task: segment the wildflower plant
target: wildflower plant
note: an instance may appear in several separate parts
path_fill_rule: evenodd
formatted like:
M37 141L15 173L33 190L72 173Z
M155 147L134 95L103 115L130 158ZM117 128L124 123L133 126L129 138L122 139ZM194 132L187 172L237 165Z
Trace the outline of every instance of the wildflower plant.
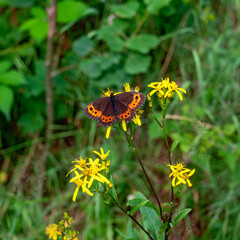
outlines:
M144 110L138 109L135 111L135 115L130 122L126 123L124 119L120 123L114 122L114 128L118 129L125 137L129 146L133 151L145 177L146 181L157 204L157 207L140 192L135 192L135 198L127 202L127 206L131 208L130 211L120 204L111 176L109 155L111 150L105 151L101 147L99 151L94 150L95 158L86 157L84 158L81 157L73 161L73 166L66 176L71 175L70 183L75 183L76 188L73 194L73 201L76 201L79 191L92 197L97 192L103 196L107 203L113 203L125 214L146 234L149 239L154 240L163 239L167 240L172 230L191 210L187 208L180 211L176 210L175 198L176 187L178 192L183 190L184 186L193 187L190 180L195 172L195 169L192 170L186 167L183 162L176 162L173 158L173 154L178 144L177 140L170 146L165 129L166 125L166 116L167 108L176 92L181 102L183 99L182 93L186 94L186 91L178 86L174 81L170 81L168 77L159 82L152 82L147 86L152 89L147 96L148 105L152 119L157 122L164 135L165 142L168 153L168 162L164 167L170 170L169 177L170 194L169 203L165 203L164 206L169 206L165 213L163 210L163 204L144 166L144 164L133 138L136 126L142 126L141 116ZM161 118L159 120L154 112L152 101L153 95L156 95L162 112ZM131 86L127 83L123 85L125 92L131 92ZM121 93L112 93L109 89L103 94L106 96L113 96ZM140 210L142 217L142 222L133 214ZM106 138L109 139L112 125L107 127ZM139 92L139 87L136 87L132 92Z
M78 239L79 232L75 230L73 230L73 225L72 227L73 222L72 217L69 217L67 211L66 213L65 211L63 220L59 221L59 222L57 225L56 223L50 224L46 227L46 231L45 232L47 236L48 234L48 239L52 239L55 240L59 239L66 240L78 240L79 238Z

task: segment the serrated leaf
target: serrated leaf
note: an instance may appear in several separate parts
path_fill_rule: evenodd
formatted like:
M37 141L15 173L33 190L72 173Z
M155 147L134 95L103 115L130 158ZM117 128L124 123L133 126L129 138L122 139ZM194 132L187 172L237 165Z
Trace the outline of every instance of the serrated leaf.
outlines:
M181 220L185 218L192 209L188 208L182 210L175 216L174 217L172 225L173 223L173 226L176 226Z
M132 208L129 212L130 216L131 215L137 211L148 202L150 201L148 200L144 200L146 201L143 201L137 205Z
M112 52L108 53L104 55L102 55L101 60L100 68L104 71L108 69L114 65L120 64L119 63L121 59L121 55L120 55L116 53L110 53Z
M133 53L131 54L130 54L125 63L125 64L124 68L127 73L130 74L134 75L135 74L143 73L147 72L149 66L151 62L151 56L142 55Z
M110 7L112 12L116 14L118 16L124 18L131 18L135 16L137 11L138 11L139 7L139 3L135 1L131 1L133 2L129 2L120 4L114 4Z
M150 1L150 0L148 1L148 5L147 9L150 13L154 15L158 14L160 9L164 7L168 6L171 0L152 0Z
M26 82L24 77L23 74L14 70L10 71L0 75L0 82L5 84L8 85L17 86L25 83Z
M171 156L174 152L174 151L179 143L179 140L175 140L172 145L171 148Z
M83 2L79 1L68 0L60 2L59 2L57 6L57 22L62 23L67 23L84 17L88 15L93 12L91 11L89 11L89 6Z
M77 55L83 57L81 56L85 56L87 55L93 50L94 46L94 41L90 39L85 36L81 37L74 41L73 46L73 52L77 54Z
M157 47L159 43L160 42L158 37L154 35L146 34L141 34L135 37L130 38L126 43L127 48L144 54L148 53L151 49L153 49Z
M14 97L13 97L14 95L12 89L6 86L0 86L0 112L2 112L5 117L8 121L11 119L10 114L13 103Z

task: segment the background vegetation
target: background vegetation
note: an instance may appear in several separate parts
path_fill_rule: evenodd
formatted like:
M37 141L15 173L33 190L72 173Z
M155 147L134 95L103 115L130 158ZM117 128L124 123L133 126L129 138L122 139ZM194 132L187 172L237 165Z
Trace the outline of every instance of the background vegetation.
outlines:
M180 144L174 160L190 163L197 173L192 177L194 186L179 197L179 207L188 207L193 209L188 218L172 235L170 239L224 239L235 240L240 239L240 183L240 124L239 120L240 108L239 68L240 64L240 0L145 0L125 1L117 0L95 1L59 0L57 4L57 18L52 57L53 97L54 121L51 121L51 109L46 112L45 87L46 77L49 73L45 63L46 55L49 50L47 46L47 36L49 25L46 8L50 6L50 1L30 0L0 0L0 170L0 239L46 239L45 228L49 223L58 222L66 211L72 216L82 239L126 239L126 217L113 206L107 206L97 193L93 198L83 194L78 197L76 203L72 203L73 186L68 183L69 179L65 177L75 157L86 155L102 146L107 150L111 150L111 169L117 190L123 205L135 190L142 190L146 196L151 196L132 154L123 138L113 129L109 140L105 139L105 128L98 127L96 121L92 121L84 116L83 109L89 102L102 96L100 89L110 88L116 90L121 89L123 83L130 82L132 86L139 85L143 93L148 94L147 84L168 76L188 91L182 103L176 97L171 105L167 117L169 141L180 140ZM144 162L162 200L168 201L169 186L167 177L168 171L163 167L166 160L166 152L162 135L157 130L145 107L142 123L135 134L135 139L141 150Z

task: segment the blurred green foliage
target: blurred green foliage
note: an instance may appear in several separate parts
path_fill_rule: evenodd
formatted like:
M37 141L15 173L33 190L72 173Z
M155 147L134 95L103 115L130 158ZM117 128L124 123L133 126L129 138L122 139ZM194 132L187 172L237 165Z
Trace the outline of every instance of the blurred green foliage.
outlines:
M44 142L44 131L46 124L45 95L45 84L46 72L45 61L48 24L46 9L51 1L29 0L0 0L0 139L1 153L0 171L7 173L7 180L0 182L0 204L1 208L0 238L9 239L45 239L44 230L49 222L58 221L64 211L68 211L74 219L82 239L129 239L137 236L137 232L130 232L132 222L125 226L127 219L113 207L105 205L98 195L92 198L82 195L74 205L71 201L72 189L67 183L65 176L72 160L79 155L84 155L100 145L111 150L111 170L122 204L136 190L142 189L146 196L150 196L144 181L137 168L133 156L120 137L112 132L109 140L105 139L105 129L97 127L96 121L87 120L82 111L85 105L101 96L101 90L109 87L118 91L125 82L140 86L142 92L147 93L147 83L168 76L188 91L182 103L175 97L168 111L167 129L171 141L180 140L174 160L189 162L197 169L193 181L193 188L179 197L182 208L192 208L189 219L173 235L179 239L211 239L238 240L240 233L240 179L240 125L239 121L240 107L239 99L240 35L240 0L203 0L197 1L193 0L93 1L62 0L57 3L57 29L54 41L54 108L55 124L51 127L54 131L52 138L54 143L47 160L44 198L36 199L39 162ZM163 164L166 160L163 137L145 111L143 125L136 133L136 141L161 198L168 201L166 193L169 189Z

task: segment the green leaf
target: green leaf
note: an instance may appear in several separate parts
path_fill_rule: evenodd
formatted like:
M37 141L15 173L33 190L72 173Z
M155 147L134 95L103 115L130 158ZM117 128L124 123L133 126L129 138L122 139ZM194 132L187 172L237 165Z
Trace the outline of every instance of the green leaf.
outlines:
M12 71L10 71L0 75L0 82L8 85L17 86L25 83L26 82L24 76L23 78L23 74L14 70Z
M127 206L132 206L132 207L137 205L143 201L144 200L140 199L135 198L127 202ZM157 212L155 213L158 213L156 208L154 204L150 201L148 201L145 206L151 208Z
M111 51L118 52L122 51L125 43L123 39L119 36L122 31L123 31L122 29L124 26L116 22L115 21L113 25L105 25L96 31L93 32L89 35L93 36L96 34L98 40L101 40L105 42Z
M94 13L93 9L89 8L89 6L83 2L79 1L67 0L65 1L59 2L57 6L57 22L62 23L66 23L77 20L86 16L90 14Z
M129 2L120 4L114 4L110 7L111 11L117 15L118 16L124 18L131 18L135 16L137 11L138 11L139 7L139 3L135 1L133 1Z
M164 224L163 223L159 229L159 232L158 233L161 238L161 234L164 233L164 232L166 229L168 225L168 224L166 221Z
M28 134L33 133L39 131L43 128L45 123L43 115L40 112L36 111L31 111L33 112L28 112L21 115L18 122L19 127L23 128L22 129L22 133L24 134Z
M132 50L137 51L144 54L148 53L151 49L153 49L157 47L159 43L159 39L157 36L148 34L140 34L139 36L133 37L128 40L126 44L127 48L131 49Z
M83 57L81 56L85 56L87 55L93 50L94 46L94 41L90 39L85 36L79 38L73 42L73 52L77 54L77 55Z
M174 151L179 143L179 140L175 140L172 145L171 148L171 156L174 152Z
M134 207L129 211L130 216L131 215L137 211L148 202L150 201L148 200L144 200L146 201L143 201Z
M187 216L187 214L193 209L187 208L182 210L175 216L174 217L173 222L173 226L175 226L183 219Z
M159 229L162 223L161 222L158 215L157 214L154 210L148 207L144 206L140 208L140 211L143 217L145 223L148 229L149 229L154 240L158 240L158 235ZM139 192L135 192L135 194L136 198L140 198L141 199L146 200L145 196L141 193Z
M1 61L0 64L0 72L1 74L5 72L9 69L10 69L10 68L12 64L10 61Z
M168 6L171 0L152 0L146 1L146 0L144 1L149 3L147 3L148 5L147 9L151 14L155 15L158 14L160 9L164 7Z
M87 59L83 60L80 64L80 68L82 72L86 74L89 78L97 78L101 75L102 71L100 67L100 63L101 61L99 57L94 57Z
M26 21L21 25L20 30L23 31L27 30L33 38L37 40L37 41L41 41L45 39L47 35L48 29L48 22L45 20L38 18L33 18L31 19Z
M13 104L14 96L12 89L11 89L8 87L4 86L0 86L0 112L2 112L5 117L8 121L11 119L10 114L11 109Z
M35 66L34 68L36 73L32 76L28 76L27 79L28 85L27 83L26 90L26 95L31 96L38 96L41 94L45 92L45 84L46 72L46 68L44 62L45 61L35 61Z
M126 61L124 68L127 73L130 74L134 75L135 74L143 73L147 72L149 66L151 62L151 56L142 55L133 53L131 54L130 54Z
M114 65L120 64L119 63L121 59L121 55L118 55L120 54L109 52L111 53L107 53L104 55L102 55L101 60L100 68L104 71L105 71Z

